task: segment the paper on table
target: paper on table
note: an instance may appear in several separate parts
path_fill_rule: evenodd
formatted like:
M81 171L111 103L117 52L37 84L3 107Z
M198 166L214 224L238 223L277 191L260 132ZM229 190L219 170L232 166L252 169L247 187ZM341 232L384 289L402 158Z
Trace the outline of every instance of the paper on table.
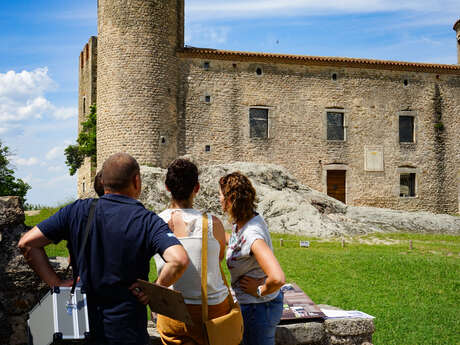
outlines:
M337 310L325 309L321 308L321 311L325 314L327 318L363 318L374 319L375 317L360 311L355 310L349 311L341 310Z

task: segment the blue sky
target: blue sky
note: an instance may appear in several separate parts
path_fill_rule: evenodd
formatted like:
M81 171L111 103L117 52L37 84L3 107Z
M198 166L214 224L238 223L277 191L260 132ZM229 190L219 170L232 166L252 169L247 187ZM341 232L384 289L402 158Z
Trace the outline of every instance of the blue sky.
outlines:
M452 25L460 16L460 1L446 0L321 0L251 0L215 1L186 0L186 45L244 51L258 51L306 55L339 56L453 64L457 62L455 36ZM76 197L76 178L69 176L63 152L64 148L75 141L77 133L78 58L80 51L91 35L97 35L96 0L19 0L9 1L3 0L0 6L0 138L15 154L11 157L17 176L26 180L33 188L27 195L28 203L52 205Z

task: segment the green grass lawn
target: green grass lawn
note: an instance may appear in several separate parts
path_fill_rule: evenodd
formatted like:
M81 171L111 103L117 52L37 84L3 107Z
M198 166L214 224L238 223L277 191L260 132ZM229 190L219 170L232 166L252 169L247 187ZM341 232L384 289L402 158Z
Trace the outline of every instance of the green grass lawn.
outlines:
M423 345L427 344L460 345L460 335L459 305L460 297L460 236L416 234L401 234L376 234L346 239L346 245L342 248L340 239L326 241L318 239L276 234L272 234L275 253L283 268L288 282L295 282L318 304L328 304L348 310L361 310L376 317L374 321L377 328L372 342L377 345ZM49 256L66 256L67 252L64 243L46 247ZM299 240L310 240L310 248L299 248ZM156 275L153 261L150 279L155 279ZM30 225L38 221L27 218L26 223ZM409 239L413 244L413 249L409 251ZM279 238L284 240L281 248Z

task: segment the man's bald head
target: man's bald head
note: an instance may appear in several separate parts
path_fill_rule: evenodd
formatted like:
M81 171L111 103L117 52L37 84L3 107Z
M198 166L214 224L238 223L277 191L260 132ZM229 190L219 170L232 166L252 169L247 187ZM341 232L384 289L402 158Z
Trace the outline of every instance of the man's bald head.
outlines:
M140 173L139 163L130 155L126 153L117 153L112 155L104 162L102 170L102 178L105 189L114 192L121 192L131 186L134 177Z

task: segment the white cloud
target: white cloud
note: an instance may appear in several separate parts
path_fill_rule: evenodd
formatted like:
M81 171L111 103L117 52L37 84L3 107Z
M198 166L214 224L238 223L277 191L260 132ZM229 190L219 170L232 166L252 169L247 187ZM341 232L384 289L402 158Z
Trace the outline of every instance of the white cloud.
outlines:
M35 165L39 163L39 161L36 157L24 158L16 157L12 157L12 161L15 165L22 166L31 166Z
M32 119L40 119L48 117L58 120L65 120L76 116L77 112L76 108L66 107L59 107L51 103L45 96L46 92L53 91L58 87L48 74L48 69L45 67L36 69L32 71L24 71L17 73L14 71L9 71L5 73L0 73L0 120L3 132L6 132L12 124Z
M38 68L30 72L25 70L19 73L13 71L9 71L4 74L0 74L0 97L18 98L22 98L25 96L30 96L34 98L41 95L45 92L56 88L56 83L48 76L48 70L45 66L44 68Z
M60 146L56 146L49 150L48 152L45 157L46 157L47 160L52 160L64 155L64 147Z
M61 107L59 108L55 108L53 114L54 117L59 120L65 120L77 116L77 109L74 107Z
M47 169L48 171L53 172L59 172L63 170L65 168L62 166L49 166Z
M54 187L58 185L63 185L67 184L73 186L75 185L76 177L74 176L70 176L67 172L66 174L57 176L50 179L42 185L46 188Z
M361 13L396 12L401 11L414 11L428 13L440 12L447 13L458 13L460 9L460 5L458 0L446 0L442 1L434 0L407 0L403 1L397 0L324 0L320 1L314 0L292 0L288 1L270 0L235 0L231 2L227 0L214 0L210 6L209 1L200 0L190 1L190 3L186 8L188 16L193 20L203 18L213 19L232 18L256 18L269 16L272 17L305 15L303 16Z
M223 27L205 26L201 24L193 24L186 27L185 41L188 42L194 41L194 44L199 44L216 45L221 44L226 42L230 29L229 27Z
M82 21L89 22L93 23L97 21L97 9L94 5L90 7L77 10L73 9L72 11L64 11L53 14L49 16L58 20L67 21L71 20L74 21Z

